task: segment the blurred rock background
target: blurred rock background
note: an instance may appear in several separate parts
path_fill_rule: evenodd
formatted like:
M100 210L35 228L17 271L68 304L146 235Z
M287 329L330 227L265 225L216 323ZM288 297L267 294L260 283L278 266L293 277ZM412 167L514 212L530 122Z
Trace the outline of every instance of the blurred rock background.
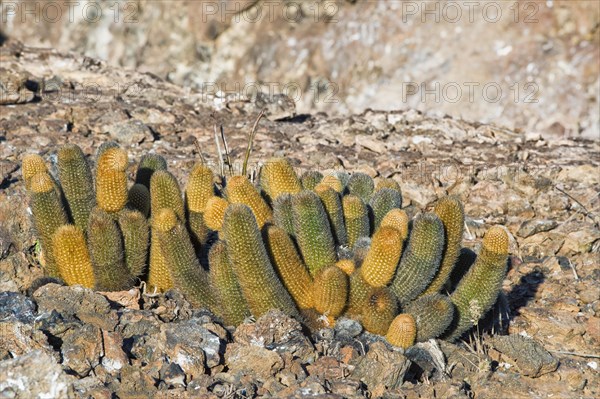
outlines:
M448 2L388 0L384 1L337 1L231 0L227 1L147 0L7 1L1 0L0 41L15 39L29 46L50 47L65 51L73 51L104 60L110 65L150 72L174 83L218 97L237 95L250 98L258 91L270 94L286 94L295 101L297 113L325 112L342 115L361 112L368 108L382 110L417 109L436 116L446 115L540 134L549 139L584 138L599 140L600 3L596 1L494 1ZM43 69L48 78L53 78L55 65L47 64Z

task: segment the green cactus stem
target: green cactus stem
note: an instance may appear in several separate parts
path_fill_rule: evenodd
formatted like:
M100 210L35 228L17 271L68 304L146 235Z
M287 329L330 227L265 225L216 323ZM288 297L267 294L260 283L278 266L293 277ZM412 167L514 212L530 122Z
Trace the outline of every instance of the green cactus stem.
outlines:
M402 305L406 304L416 298L429 284L439 267L441 259L444 243L444 235L443 224L437 215L433 214L421 214L415 218L408 241L407 247L403 254L395 276L390 287L399 300Z

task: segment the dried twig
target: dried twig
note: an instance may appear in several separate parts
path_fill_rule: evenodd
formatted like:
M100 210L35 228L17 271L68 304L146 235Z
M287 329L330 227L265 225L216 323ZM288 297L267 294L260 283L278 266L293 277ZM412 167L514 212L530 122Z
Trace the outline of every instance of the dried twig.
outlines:
M233 174L233 168L232 163L230 157L230 153L229 149L224 132L224 129L222 125L220 127L220 134L222 142L224 146L225 154L225 161L228 167L229 171L229 175L232 176Z
M246 176L247 170L247 166L250 155L252 150L253 142L255 137L258 124L260 120L264 116L265 112L264 108L259 114L254 124L249 136L248 141L248 145L247 147L243 164L242 172L242 176Z
M588 358L595 358L600 359L600 355L596 354L590 354L575 352L564 351L548 350L549 352L566 355L570 355L579 357Z
M224 167L223 154L221 148L217 131L217 126L218 125L214 124L214 137L217 149L218 156L220 169L220 174L222 179L224 179Z
M199 141L197 137L195 137L195 147L200 157L202 164L206 165L206 161L202 152L201 149Z

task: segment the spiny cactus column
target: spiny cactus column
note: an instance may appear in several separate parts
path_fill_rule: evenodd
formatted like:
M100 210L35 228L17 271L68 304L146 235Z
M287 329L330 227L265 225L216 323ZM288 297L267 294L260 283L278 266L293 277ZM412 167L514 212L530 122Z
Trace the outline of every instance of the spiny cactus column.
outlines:
M118 226L112 215L97 207L95 207L90 215L89 223L87 232L88 244L94 270L96 289L102 291L117 291L129 288L133 282L133 278L126 266L124 258L124 251L121 234Z
M164 208L168 208L172 209L180 220L185 220L185 215L184 204L181 190L176 178L169 172L165 170L157 170L152 175L150 182L151 214L154 212Z
M229 205L229 201L217 196L215 196L210 198L207 202L204 214L204 221L207 227L212 230L217 231L221 230L226 209Z
M377 287L369 290L366 303L362 312L361 322L366 330L374 334L385 335L394 318L398 312L397 305L397 300L387 287Z
M58 166L59 178L64 195L68 203L68 207L74 224L86 232L89 216L95 204L94 185L91 171L84 154L80 147L72 144L67 144L58 151Z
M312 170L308 170L302 174L301 179L301 183L304 190L312 190L321 182L323 178L323 174L317 171Z
M443 337L451 341L457 339L477 322L493 305L496 301L501 288L502 282L506 275L509 243L508 236L503 227L495 226L488 230L484 236L481 249L474 264L468 272L462 279L450 297L456 308L456 314L453 322Z
M350 276L354 273L356 269L356 265L352 259L342 259L337 262L335 266L342 270L345 273L349 276Z
M210 274L211 285L215 288L215 295L218 305L214 309L223 318L226 325L238 326L251 314L227 254L226 243L220 240L211 246L209 254Z
M296 303L299 309L306 309L314 306L313 293L313 281L307 269L296 250L293 242L286 232L278 226L268 225L263 230L263 239L273 264L286 288Z
M386 335L386 340L392 345L405 349L409 348L414 344L416 336L416 324L414 318L408 314L400 314L394 318L390 326Z
M123 149L116 147L112 147L107 149L100 155L97 163L96 178L96 198L98 206L106 212L113 213L120 211L126 205L128 196L127 181L126 171L128 163L127 153Z
M61 277L53 253L52 238L54 234L59 227L68 223L68 218L61 201L55 188L54 181L47 172L41 172L30 178L30 205L32 212L35 226L42 248L45 261L45 268L48 275L52 277Z
M284 158L272 158L267 161L261 170L260 179L260 185L272 202L273 201L283 194L294 194L299 192L303 189L300 181L288 159Z
M362 199L366 203L368 203L374 190L374 183L373 179L369 176L363 173L357 172L350 176L346 190L350 194L355 195Z
M149 234L149 228L148 221L142 213L136 210L123 209L119 214L118 222L123 238L125 262L126 266L132 277L136 278L141 276L144 272L148 258Z
M332 231L336 245L347 245L348 240L347 236L341 199L339 194L328 186L323 184L320 184L315 187L315 191L320 198L325 208Z
M346 305L348 296L348 276L342 270L335 266L329 266L318 272L314 280L314 305L316 310L320 313L334 319L341 315Z
M383 287L389 284L394 276L402 250L403 241L400 231L392 227L382 226L376 232L372 238L370 248L361 267L361 274L364 280L372 287Z
M400 191L388 188L381 188L374 193L369 203L372 214L372 231L376 231L379 227L380 223L390 210L394 209L401 208L402 204L402 197Z
M409 224L409 220L408 216L404 210L398 209L391 209L385 216L381 222L380 227L388 226L397 229L400 233L402 240L405 240L408 236Z
M333 266L337 262L337 257L333 238L325 210L321 201L315 193L310 191L304 191L293 196L292 201L292 206L294 218L294 230L296 239L303 259L310 273L313 277L322 269L329 266Z
M150 184L151 178L154 172L159 170L166 171L167 169L167 163L165 159L161 156L156 154L144 154L141 159L136 173L135 183L144 185L146 188L150 189Z
M439 267L444 243L444 238L443 225L439 217L433 214L421 214L415 218L408 242L407 248L402 256L400 263L395 276L390 287L392 291L398 298L402 306L416 298L428 285Z
M208 237L209 230L204 221L204 214L208 200L215 194L214 185L214 175L211 169L203 164L199 163L194 166L191 172L187 183L185 192L188 226L192 236L192 241L196 246L205 244Z
M340 179L334 174L329 174L325 176L321 180L320 184L322 184L330 187L338 193L343 193L344 189L344 185Z
M162 251L156 224L156 218L151 218L151 238L150 247L149 266L147 282L149 292L164 292L172 288L173 288L173 282L167 261Z
M437 273L429 286L423 295L439 292L447 281L455 265L460 253L464 229L464 211L461 203L459 199L455 197L444 197L435 205L434 213L438 215L444 225L445 239L441 265Z
M342 205L348 238L348 245L352 248L360 237L368 237L370 231L368 210L364 202L359 197L352 195L348 195L343 197Z
M159 240L161 251L168 265L174 285L180 289L193 306L213 310L216 305L212 290L209 284L208 273L202 269L196 255L187 230L177 216L172 208L162 208L155 216L154 227Z
M227 181L227 185L225 189L225 194L228 201L233 204L243 204L248 206L253 212L260 229L268 221L272 219L272 211L260 194L245 176L232 176Z
M353 256L353 260L357 268L361 267L370 249L371 245L371 237L360 237L355 243L352 249Z
M39 173L49 173L47 166L45 162L41 156L37 154L27 154L23 156L21 169L22 171L22 176L27 190L30 190L30 184L32 177Z
M150 215L150 211L151 205L150 194L149 189L144 185L139 183L135 183L129 190L128 195L128 207L140 211L147 219Z
M397 191L401 194L401 188L398 182L395 180L391 178L383 178L378 181L375 188L375 191L378 191L384 188L388 188Z
M362 277L360 267L350 276L349 283L349 291L348 302L346 312L347 315L353 317L360 317L367 305L368 297L373 288L367 283L366 283Z
M273 203L273 220L275 224L285 230L291 237L295 237L294 228L292 205L292 195L288 194L281 194Z
M434 293L417 298L403 309L404 313L410 314L414 318L417 328L416 342L424 342L430 339L439 337L448 327L453 320L454 312L454 306L449 297L438 293Z
M239 282L250 310L255 317L259 317L271 309L279 309L292 316L298 316L298 312L291 297L278 278L269 260L256 220L252 211L248 206L241 204L230 204L225 214L223 226L223 235L225 239L229 258Z
M62 225L55 233L53 239L53 251L60 274L66 283L69 285L79 284L87 288L94 288L96 284L92 265L88 251L83 231L79 227L72 225Z

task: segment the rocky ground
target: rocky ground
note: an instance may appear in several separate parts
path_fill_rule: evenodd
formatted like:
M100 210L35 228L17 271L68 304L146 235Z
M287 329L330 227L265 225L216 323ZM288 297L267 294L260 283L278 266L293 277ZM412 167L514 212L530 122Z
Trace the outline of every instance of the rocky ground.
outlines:
M592 398L600 396L600 282L600 144L580 138L550 139L535 132L518 132L502 127L450 118L432 118L415 111L367 112L336 118L322 113L296 115L293 103L284 97L254 99L213 97L166 82L152 74L128 71L91 58L63 52L26 47L10 39L0 47L0 277L0 393L7 398L55 397L94 398L198 397L233 398L257 397L520 398ZM292 319L274 312L229 331L207 314L194 309L176 292L153 296L137 288L126 292L104 293L44 282L18 162L24 153L37 152L52 162L55 146L68 142L77 143L90 156L101 143L113 138L128 150L132 161L149 151L163 154L181 182L200 154L217 166L214 129L223 126L236 168L240 166L248 134L262 109L267 115L259 123L251 161L255 166L270 155L289 155L298 168L361 170L374 177L393 177L401 184L407 209L425 209L442 194L461 196L468 216L465 246L475 248L487 226L503 223L511 233L511 263L500 304L470 341L456 345L434 340L402 353L358 329L352 321L338 323L338 328L310 334Z

